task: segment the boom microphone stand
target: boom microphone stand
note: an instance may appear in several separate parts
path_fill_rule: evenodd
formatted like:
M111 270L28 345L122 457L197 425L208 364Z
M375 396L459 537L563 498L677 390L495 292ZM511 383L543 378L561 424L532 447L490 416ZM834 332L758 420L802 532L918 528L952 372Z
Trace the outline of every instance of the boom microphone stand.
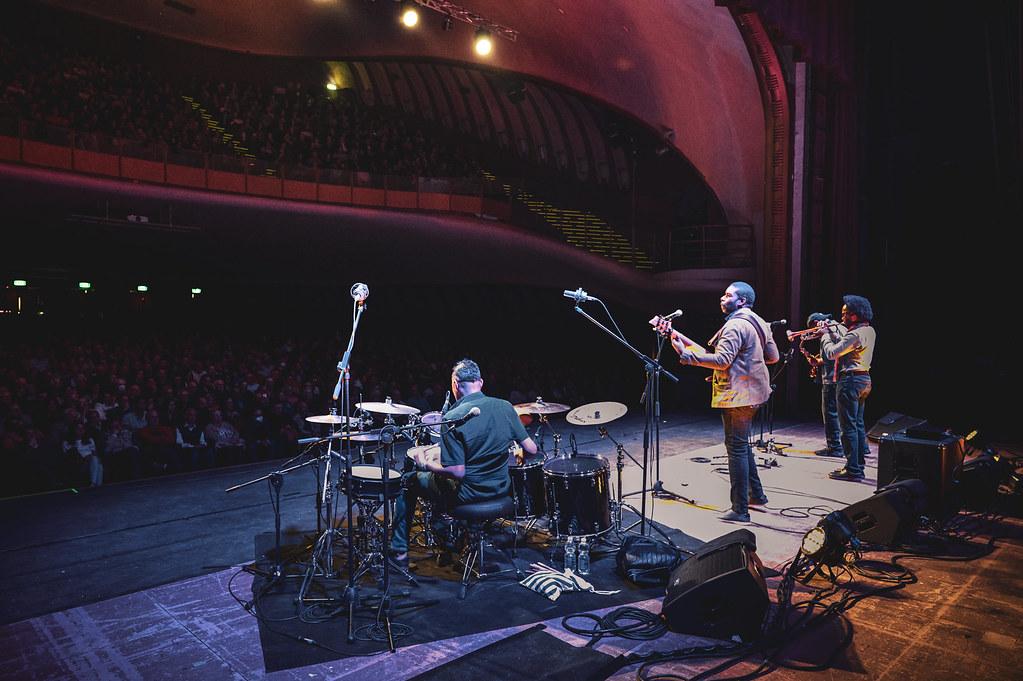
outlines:
M776 442L773 437L774 413L774 402L777 380L788 365L795 352L795 348L790 348L781 356L782 360L770 379L770 386L771 392L767 401L758 412L757 417L759 424L759 439L755 442L751 442L751 446L757 447L767 454L779 454L786 456L784 449L792 446L792 442ZM763 439L764 434L765 420L767 424L768 441Z
M658 479L652 488L647 487L648 473L651 454L659 461L659 432L658 423L660 416L659 384L661 373L677 383L678 378L662 366L657 358L648 357L628 342L617 328L613 331L580 308L580 302L597 301L607 310L602 301L588 295L581 288L576 291L564 291L564 295L575 300L576 304L574 310L628 349L638 359L643 363L646 371L645 408L646 421L644 430L642 475L642 490L624 496L641 495L640 522L640 534L645 535L647 518L646 509L646 497L648 492L663 491L663 485Z

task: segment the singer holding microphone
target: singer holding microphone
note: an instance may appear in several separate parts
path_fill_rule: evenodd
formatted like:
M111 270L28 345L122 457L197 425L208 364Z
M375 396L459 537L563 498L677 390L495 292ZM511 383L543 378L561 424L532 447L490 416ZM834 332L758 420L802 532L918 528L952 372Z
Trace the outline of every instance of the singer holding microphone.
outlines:
M465 503L510 495L511 483L508 471L508 449L513 441L518 443L526 453L535 454L537 449L510 402L485 395L482 391L483 380L479 366L470 359L462 359L453 366L451 377L451 390L456 400L444 416L441 427L440 462L428 460L420 453L415 462L420 470L407 478L403 492L396 501L391 547L396 561L403 566L408 566L408 538L417 499L425 497L442 509Z
M748 505L762 505L768 502L759 477L749 438L753 418L760 406L768 400L771 392L768 364L779 362L780 353L772 335L770 324L751 310L756 296L753 288L745 282L732 282L720 298L720 310L726 315L724 324L708 342L710 351L679 333L671 331L671 342L682 364L713 369L711 406L721 410L730 482L731 509L720 517L724 521L749 522ZM660 332L670 331L669 322L662 321L657 327Z

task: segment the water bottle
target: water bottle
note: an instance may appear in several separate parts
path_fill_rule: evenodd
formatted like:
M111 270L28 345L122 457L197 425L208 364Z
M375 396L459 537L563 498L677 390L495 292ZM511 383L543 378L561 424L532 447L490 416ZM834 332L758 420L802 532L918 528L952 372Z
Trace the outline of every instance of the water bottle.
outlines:
M590 563L589 546L586 537L583 537L580 541L577 556L577 568L576 573L582 576L588 575L590 570Z
M571 538L566 541L564 549L564 566L566 570L576 571L577 567L576 560L576 549L574 539Z

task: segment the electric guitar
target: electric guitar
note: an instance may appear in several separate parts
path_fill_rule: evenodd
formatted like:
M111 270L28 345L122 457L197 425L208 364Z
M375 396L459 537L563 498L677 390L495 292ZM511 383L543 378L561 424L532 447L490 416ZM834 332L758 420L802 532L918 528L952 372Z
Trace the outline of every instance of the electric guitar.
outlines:
M678 331L672 328L672 321L659 316L655 316L647 322L662 336L672 341L677 341L683 344L686 348L701 352L705 352L704 348L694 341Z

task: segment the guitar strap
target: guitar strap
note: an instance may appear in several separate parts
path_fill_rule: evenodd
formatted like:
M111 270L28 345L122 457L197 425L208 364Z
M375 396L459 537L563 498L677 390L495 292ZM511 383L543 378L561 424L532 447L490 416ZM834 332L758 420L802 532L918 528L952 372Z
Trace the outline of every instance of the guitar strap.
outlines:
M766 339L763 331L759 324L753 319L745 315L740 314L736 314L735 317L749 322L754 328L761 343L762 352L766 350ZM724 327L721 327L708 342L708 345L715 346L720 337Z

